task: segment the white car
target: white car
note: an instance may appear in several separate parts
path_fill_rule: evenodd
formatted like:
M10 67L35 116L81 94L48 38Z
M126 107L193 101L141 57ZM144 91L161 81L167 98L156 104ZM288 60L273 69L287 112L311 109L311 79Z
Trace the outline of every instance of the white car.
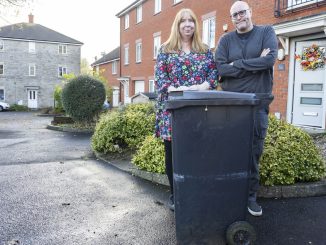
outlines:
M7 110L9 110L10 106L8 103L2 102L0 100L0 111Z

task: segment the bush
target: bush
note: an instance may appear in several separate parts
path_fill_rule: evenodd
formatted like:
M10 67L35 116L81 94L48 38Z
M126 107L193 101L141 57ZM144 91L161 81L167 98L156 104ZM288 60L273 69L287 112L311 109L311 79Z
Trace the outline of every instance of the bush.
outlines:
M64 111L62 101L62 87L58 85L55 86L54 94L55 106L54 110L56 113L60 113Z
M145 139L136 153L133 158L132 161L138 168L146 171L160 173L165 173L164 158L164 146L163 141L159 139L152 135L148 135Z
M325 176L325 163L323 158L314 143L311 137L304 131L274 117L275 116L270 116L269 121L269 126L265 144L264 152L260 164L260 169L261 183L268 186L273 185L281 185L292 184L298 182L306 182L319 180Z
M105 153L114 152L122 152L124 148L128 147L134 149L138 147L146 136L154 133L154 128L155 116L153 103L148 103L146 104L131 104L119 110L105 113L101 116L99 121L96 126L94 134L92 138L92 148L97 151Z
M75 121L80 122L92 122L95 116L97 116L101 110L105 99L105 90L103 84L98 80L92 77L86 75L82 75L71 79L64 87L62 91L62 100L63 106L67 114L71 116Z
M12 104L14 105L10 105L10 110L17 111L28 111L28 107L24 105Z
M125 121L126 123L123 130L124 132L124 138L129 147L134 148L140 145L145 138L147 136L154 133L155 118L154 107L151 103L145 103L141 104L131 104L127 106L124 112Z
M92 137L91 142L92 149L96 151L105 153L114 152L122 152L123 148L127 145L124 139L124 131L123 131L125 123L125 119L122 113L118 111L112 111L101 115L99 122L96 124L95 131Z

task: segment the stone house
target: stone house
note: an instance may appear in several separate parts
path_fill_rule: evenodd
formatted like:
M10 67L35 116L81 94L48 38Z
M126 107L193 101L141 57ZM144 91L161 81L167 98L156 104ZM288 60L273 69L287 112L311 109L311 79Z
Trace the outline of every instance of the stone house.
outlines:
M326 81L324 61L317 69L304 70L302 64L296 59L296 55L301 55L313 45L318 47L318 53L324 53L326 46L326 0L247 0L253 11L253 23L259 25L272 25L277 35L279 42L278 59L274 67L274 87L273 92L275 96L270 112L294 125L324 129L326 128L326 95L325 91ZM203 41L214 51L221 35L234 29L230 16L229 9L235 0L136 0L115 15L120 19L120 53L121 57L119 80L121 84L121 100L125 103L130 103L131 97L140 92L152 92L154 88L154 71L155 59L159 46L167 40L176 13L182 8L190 8L195 12L200 23L200 29Z
M29 23L19 23L0 27L0 100L5 101L10 104L20 104L25 105L32 109L51 107L54 103L53 94L55 86L61 83L63 74L73 73L76 75L80 74L81 47L83 43L43 26L39 24L35 24L33 20L33 15L29 15Z

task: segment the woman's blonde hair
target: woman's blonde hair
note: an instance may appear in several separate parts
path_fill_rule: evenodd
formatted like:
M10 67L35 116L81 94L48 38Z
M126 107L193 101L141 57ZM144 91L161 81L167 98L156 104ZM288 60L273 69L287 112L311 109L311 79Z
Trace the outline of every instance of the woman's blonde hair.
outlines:
M190 15L194 22L195 26L195 30L193 35L191 47L192 51L196 52L201 53L207 52L208 48L204 43L203 45L200 35L199 30L199 26L198 21L196 16L192 10L187 8L183 8L185 9L182 9L177 13L173 23L171 27L171 31L170 35L168 39L163 45L163 51L166 53L174 53L182 49L181 42L181 35L179 29L180 24L182 19L187 12Z

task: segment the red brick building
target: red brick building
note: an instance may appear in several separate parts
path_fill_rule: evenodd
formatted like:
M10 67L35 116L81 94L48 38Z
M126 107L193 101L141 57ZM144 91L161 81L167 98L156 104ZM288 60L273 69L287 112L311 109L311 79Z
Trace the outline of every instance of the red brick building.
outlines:
M313 44L318 45L318 52L323 52L326 45L325 31L326 27L326 0L248 0L248 4L252 7L254 23L258 25L265 24L273 25L279 40L278 60L274 68L274 91L275 99L271 106L271 113L293 124L325 129L326 94L324 93L326 80L324 67L313 70L303 71L300 62L295 60L295 54L300 54ZM219 38L223 33L234 29L228 11L235 0L136 0L116 15L120 18L120 73L118 79L121 85L120 96L123 103L129 103L132 96L139 92L152 92L154 88L154 70L155 58L158 47L168 38L173 20L177 12L182 8L191 8L196 14L199 20L203 40L214 50Z
M109 53L102 56L102 57L91 64L93 71L102 76L106 78L109 86L112 87L113 91L112 98L110 102L113 107L117 107L118 106L120 101L121 101L120 96L121 85L118 79L120 76L120 47L117 47L117 48L113 50Z

